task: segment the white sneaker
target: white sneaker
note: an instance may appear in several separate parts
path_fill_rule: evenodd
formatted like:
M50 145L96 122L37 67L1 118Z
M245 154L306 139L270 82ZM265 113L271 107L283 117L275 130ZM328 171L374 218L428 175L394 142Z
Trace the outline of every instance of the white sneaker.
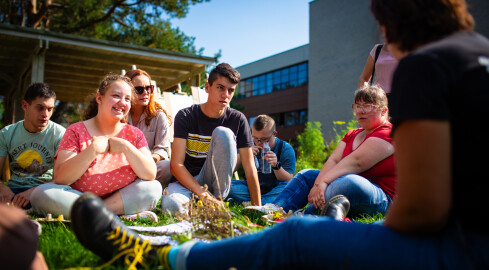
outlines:
M244 208L243 209L243 213L256 214L268 214L280 211L281 207L278 205L272 203L268 203L262 206L248 206Z
M153 222L158 222L158 218L156 214L154 212L150 211L143 211L138 213L129 215L121 215L120 217L121 219L132 220L138 219L149 220Z

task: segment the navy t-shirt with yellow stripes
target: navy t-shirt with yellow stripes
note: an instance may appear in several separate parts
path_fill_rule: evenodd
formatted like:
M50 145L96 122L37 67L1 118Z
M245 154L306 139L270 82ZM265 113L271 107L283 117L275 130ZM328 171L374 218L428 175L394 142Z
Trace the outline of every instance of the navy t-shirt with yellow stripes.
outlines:
M227 107L223 115L218 118L211 118L207 116L202 112L200 104L196 104L184 109L180 110L175 117L174 134L174 138L179 138L186 139L186 152L184 165L190 173L194 176L198 174L203 166L207 156L213 130L219 126L227 127L234 133L238 149L245 147L251 147L253 142L248 122L244 114L234 109Z

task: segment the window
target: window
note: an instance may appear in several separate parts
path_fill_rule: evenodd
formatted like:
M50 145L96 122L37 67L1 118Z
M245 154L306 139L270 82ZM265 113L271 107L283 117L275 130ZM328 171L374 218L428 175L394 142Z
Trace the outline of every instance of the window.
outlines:
M288 88L301 86L308 83L308 62L303 63L284 68L242 80L240 84L240 88L239 93L238 98L248 97L266 94Z
M292 111L273 114L268 115L273 118L275 121L277 127L283 127L296 125L305 124L308 120L308 114L307 110L300 110L296 111ZM250 126L252 122L252 121L257 117L253 117L249 118Z

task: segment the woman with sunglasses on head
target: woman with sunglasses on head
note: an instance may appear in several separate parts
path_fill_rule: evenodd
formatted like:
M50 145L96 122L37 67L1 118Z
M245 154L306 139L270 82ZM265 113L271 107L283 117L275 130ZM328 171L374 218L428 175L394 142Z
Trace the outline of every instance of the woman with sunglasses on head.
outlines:
M154 92L154 85L152 85L150 76L146 71L139 69L128 71L125 75L131 79L136 93L128 119L128 123L139 128L144 133L154 161L157 167L157 173L156 178L164 187L168 184L172 177L170 170L170 144L169 127L172 123L172 119L159 103L155 101Z
M153 212L147 211L155 207L162 195L162 187L158 181L154 181L156 174L156 166L152 161L145 137L139 129L125 123L130 109L133 92L133 86L129 78L119 75L108 75L103 79L95 95L91 100L83 116L84 121L73 124L67 129L61 141L55 157L54 176L54 183L41 184L32 194L33 207L38 213L45 214L51 213L56 218L59 214L69 219L71 204L84 192L91 192L102 198L106 206L117 215L122 215L126 218L144 217L156 221L157 217Z
M321 170L305 169L296 174L285 188L273 202L262 206L251 206L244 208L248 211L257 211L265 213L272 211L277 211L281 206L286 212L302 209L309 202L310 206L305 209L305 214L317 214L322 209L334 203L338 211L334 213L320 213L331 215L340 219L344 218L350 208L349 216L356 217L367 214L374 215L378 213L385 214L395 194L396 176L394 162L394 149L390 135L393 125L389 122L387 98L385 93L379 86L366 84L356 91L352 107L360 128L349 131L335 149Z

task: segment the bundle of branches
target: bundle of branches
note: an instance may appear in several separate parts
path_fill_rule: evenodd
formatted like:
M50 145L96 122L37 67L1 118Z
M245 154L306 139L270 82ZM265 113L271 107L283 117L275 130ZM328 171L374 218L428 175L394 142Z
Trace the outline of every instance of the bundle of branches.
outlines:
M222 205L218 205L205 198L201 200L193 197L190 201L187 206L189 210L188 215L179 216L182 219L191 222L193 225L193 232L196 237L208 240L214 240L237 236L250 231L249 229L244 226L237 224L232 218L232 213L229 208L228 203L226 203L224 207Z

